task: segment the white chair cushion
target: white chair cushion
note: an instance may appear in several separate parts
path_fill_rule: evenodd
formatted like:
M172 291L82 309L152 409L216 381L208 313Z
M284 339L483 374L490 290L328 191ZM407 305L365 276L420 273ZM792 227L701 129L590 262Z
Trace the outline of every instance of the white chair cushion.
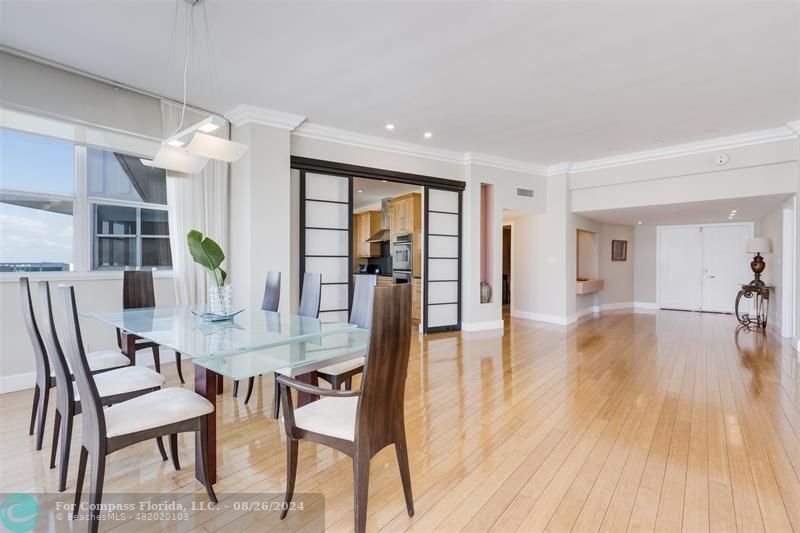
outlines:
M365 364L365 357L362 356L358 358L331 365L320 369L317 371L319 372L331 375L339 375L361 367Z
M93 375L96 387L101 398L121 394L160 387L165 382L165 378L160 374L149 368L136 366L129 366ZM76 382L72 382L75 393L75 400L80 401Z
M149 393L112 406L104 410L108 438L136 432L182 421L208 414L214 411L213 405L205 398L187 389L177 387L164 389Z
M340 398L325 397L294 410L295 423L297 427L310 431L350 441L354 441L356 413L358 404L358 396Z
M130 359L118 351L108 350L102 350L87 353L86 355L90 370L94 372L114 368L130 366Z

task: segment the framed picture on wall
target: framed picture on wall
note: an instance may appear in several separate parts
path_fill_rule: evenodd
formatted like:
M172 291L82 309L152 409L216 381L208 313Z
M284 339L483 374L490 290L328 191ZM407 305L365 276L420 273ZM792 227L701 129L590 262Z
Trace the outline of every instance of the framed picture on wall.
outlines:
M611 261L627 261L627 241L623 240L612 240L611 253Z

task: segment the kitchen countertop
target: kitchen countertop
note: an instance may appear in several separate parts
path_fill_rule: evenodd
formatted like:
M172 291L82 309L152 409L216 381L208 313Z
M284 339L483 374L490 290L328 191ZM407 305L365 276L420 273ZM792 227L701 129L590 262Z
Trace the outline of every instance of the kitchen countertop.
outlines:
M384 277L392 277L392 274L383 273L373 274L375 273L359 272L353 272L353 275L374 275Z

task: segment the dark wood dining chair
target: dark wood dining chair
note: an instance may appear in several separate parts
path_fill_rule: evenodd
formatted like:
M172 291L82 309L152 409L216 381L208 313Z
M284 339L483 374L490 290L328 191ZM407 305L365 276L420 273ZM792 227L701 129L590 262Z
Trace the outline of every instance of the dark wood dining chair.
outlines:
M156 306L152 271L124 271L123 276L123 309L152 308ZM116 328L118 346L129 356L140 350L151 349L156 371L161 373L160 360L160 348L158 344ZM186 383L182 374L181 354L176 351L175 356L176 369L181 383Z
M36 427L36 450L41 450L43 445L44 430L48 408L50 391L56 385L56 381L48 354L36 320L28 277L21 277L19 281L20 287L20 297L24 322L33 347L36 372L34 394L29 431L32 436ZM127 366L131 361L120 352L111 350L102 350L86 353L92 373L97 373Z
M261 308L263 310L277 312L279 307L281 282L281 273L273 271L268 272L265 284L264 295ZM248 378L248 388L245 400L245 404L249 401L254 386L255 376ZM233 398L237 397L238 391L239 381L235 380L233 388Z
M210 500L216 504L217 499L209 478L208 435L207 416L214 416L214 407L207 399L187 389L178 387L162 389L142 395L104 409L95 381L92 377L85 354L79 326L74 290L73 286L64 286L60 290L64 305L66 328L65 352L73 370L82 405L82 444L80 452L73 519L80 508L81 494L88 460L92 461L89 500L88 532L95 533L99 524L107 455L136 443L166 435L170 435L170 445L173 451L177 451L177 433L194 432L201 447L202 468L202 481ZM177 455L173 452L173 461L178 469Z
M298 315L313 318L318 318L320 310L321 298L322 277L321 273L316 273L304 272L300 303L298 310ZM273 415L275 419L279 419L281 390L277 382L277 377L279 374L275 371L274 394L274 411Z
M281 518L286 517L293 495L297 470L299 441L304 440L331 447L352 457L354 477L354 516L356 533L363 533L366 529L370 459L386 446L394 443L408 515L413 517L414 511L404 420L404 395L409 357L411 333L411 284L400 284L392 286L375 288L369 342L362 384L359 391L326 390L282 375L277 378L282 391L287 451L287 477L285 498ZM322 398L295 410L290 389L319 396Z
M377 275L356 275L355 280L355 285L349 323L364 329L369 329L372 312L373 290L377 282ZM335 389L340 389L343 384L346 391L352 389L352 377L362 372L365 359L364 355L350 360L321 368L317 372L318 377L326 381Z
M59 481L58 490L63 492L66 488L66 480L70 450L74 417L81 413L80 397L75 389L71 370L59 342L53 314L49 283L43 280L39 284L41 332L54 373L56 384L56 405L50 467L54 468L59 439L61 440L61 450L59 462ZM163 376L149 368L140 366L127 366L102 373L93 376L102 405L109 406L159 389L165 380ZM156 441L163 460L168 459L160 436Z

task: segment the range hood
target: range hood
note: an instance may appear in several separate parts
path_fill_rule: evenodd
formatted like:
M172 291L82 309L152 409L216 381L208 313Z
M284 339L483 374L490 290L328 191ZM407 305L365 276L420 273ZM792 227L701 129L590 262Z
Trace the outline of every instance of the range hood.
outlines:
M377 243L388 242L390 241L389 220L389 199L384 198L381 202L381 229L369 237L366 241L368 243Z

